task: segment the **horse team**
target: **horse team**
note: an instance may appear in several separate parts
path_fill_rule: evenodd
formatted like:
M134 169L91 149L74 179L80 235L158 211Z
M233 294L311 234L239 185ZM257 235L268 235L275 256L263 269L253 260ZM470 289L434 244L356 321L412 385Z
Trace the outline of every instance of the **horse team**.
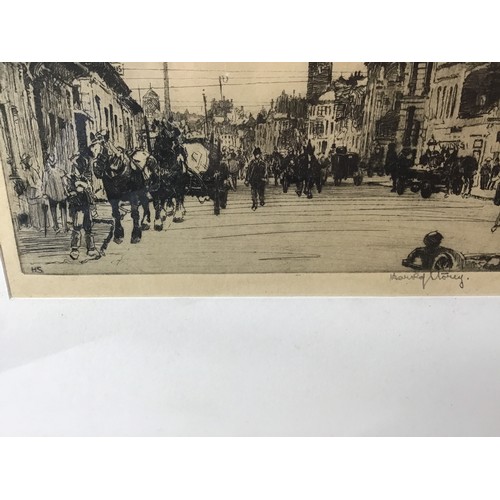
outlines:
M121 244L125 236L122 221L123 216L120 207L123 202L130 204L130 212L133 224L130 242L134 244L141 242L142 231L150 229L151 218L150 203L154 206L154 230L161 231L169 210L174 222L181 222L186 212L184 205L185 196L193 188L193 195L205 200L213 199L219 177L213 162L208 168L205 177L190 169L187 163L187 153L180 141L178 130L166 123L160 129L151 154L141 149L128 151L115 147L109 139L109 133L91 134L91 143L74 159L71 176L73 187L69 194L68 202L72 216L73 230L70 257L78 260L81 237L80 232L84 230L88 256L98 258L106 248L96 249L92 233L95 191L92 179L97 179L102 185L106 198L110 204L113 221L112 237L115 243ZM77 223L81 219L84 223Z

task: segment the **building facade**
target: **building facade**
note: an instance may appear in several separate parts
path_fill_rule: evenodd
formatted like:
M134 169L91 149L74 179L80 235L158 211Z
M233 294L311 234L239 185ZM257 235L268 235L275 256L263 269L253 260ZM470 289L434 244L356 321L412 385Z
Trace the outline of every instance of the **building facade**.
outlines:
M140 131L138 127L143 121L142 108L130 97L131 91L113 66L108 63L83 63L87 69L87 73L79 78L74 84L75 121L77 142L80 148L84 147L90 143L90 135L99 132L108 132L111 141L114 145L128 149L140 146Z
M361 144L364 106L366 87L354 82L350 84L342 83L334 84L335 90L329 90L317 99L317 103L309 105L309 115L308 138L318 154L327 154L332 147L345 147L348 151L359 153Z
M395 143L399 125L405 81L405 73L407 69L407 63L390 63L367 63L367 78L362 129L359 148L362 157L367 160L378 143L386 152L388 144Z
M329 90L320 96L315 104L310 104L309 107L308 134L308 138L317 153L325 153L329 151L331 147L335 142L334 136L335 130L335 103L336 95L333 90Z
M497 158L500 154L500 63L435 63L431 83L431 90L425 105L425 124L418 150L423 150L433 137L441 146L452 145L459 147L459 155L476 155L480 161L487 157Z
M33 200L41 198L41 181L47 156L53 155L59 168L69 173L74 155L90 144L91 133L105 130L110 132L110 140L116 145L125 148L132 148L138 146L137 118L143 110L130 96L130 91L114 67L109 63L0 63L0 158L6 176L13 212L28 211L22 202L27 194L19 195L19 185L34 185L38 178L37 196L33 195Z
M310 62L308 65L308 73L307 92L306 97L308 102L312 103L321 95L325 93L331 86L333 78L333 62Z

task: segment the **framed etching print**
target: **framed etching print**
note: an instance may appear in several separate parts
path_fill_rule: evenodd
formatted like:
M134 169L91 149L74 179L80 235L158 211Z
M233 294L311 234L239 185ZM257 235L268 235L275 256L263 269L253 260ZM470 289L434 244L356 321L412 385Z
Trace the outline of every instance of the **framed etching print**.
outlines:
M279 295L490 295L500 292L500 69L500 63L391 62L379 63L246 63L0 62L1 251L12 296Z

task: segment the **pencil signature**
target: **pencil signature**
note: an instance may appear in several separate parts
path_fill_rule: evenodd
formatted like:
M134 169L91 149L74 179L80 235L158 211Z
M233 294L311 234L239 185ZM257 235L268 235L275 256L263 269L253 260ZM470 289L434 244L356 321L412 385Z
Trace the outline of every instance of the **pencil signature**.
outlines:
M450 281L450 280L458 282L458 286L462 289L464 288L466 279L463 274L443 271L433 271L429 272L399 273L390 273L390 281L420 281L422 285L422 289L425 290L428 284L435 281Z

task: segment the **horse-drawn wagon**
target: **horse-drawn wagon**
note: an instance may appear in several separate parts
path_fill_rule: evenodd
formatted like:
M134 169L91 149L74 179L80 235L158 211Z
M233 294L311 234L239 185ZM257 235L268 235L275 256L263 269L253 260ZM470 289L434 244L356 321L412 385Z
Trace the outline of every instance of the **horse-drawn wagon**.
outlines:
M408 187L414 194L420 192L421 198L428 198L434 193L441 193L460 195L463 191L465 187L472 187L473 180L477 167L477 163L474 157L468 156L463 157L451 157L443 160L417 165L399 172L396 181L396 191L398 195L402 195Z
M332 175L335 186L340 186L343 180L347 180L348 178L352 178L355 185L357 186L361 185L363 178L363 173L360 164L360 156L356 153L350 152L349 153L345 147L338 147L332 157Z

